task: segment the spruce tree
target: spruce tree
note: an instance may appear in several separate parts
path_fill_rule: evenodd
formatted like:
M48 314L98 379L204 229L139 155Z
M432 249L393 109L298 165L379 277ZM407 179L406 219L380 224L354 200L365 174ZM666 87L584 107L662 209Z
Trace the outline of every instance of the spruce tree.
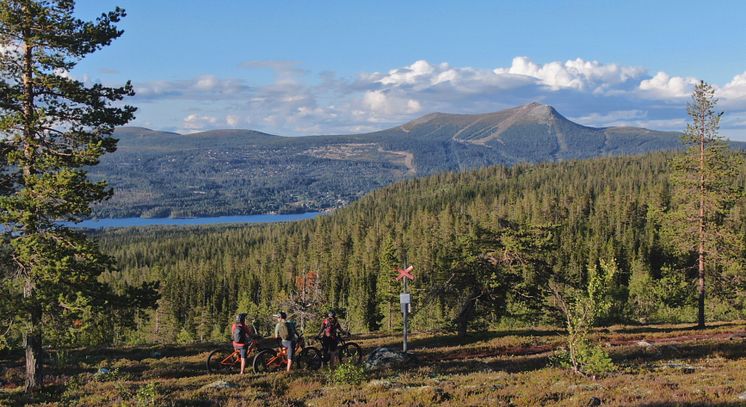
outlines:
M102 15L91 23L74 17L74 0L5 0L0 3L0 104L1 176L5 192L0 197L0 222L13 268L3 286L12 285L11 292L18 300L13 317L20 329L26 352L26 391L34 390L42 386L42 322L49 322L49 329L71 326L63 321L86 321L110 304L107 300L111 290L96 278L110 266L110 260L83 234L63 226L62 221L79 221L91 214L91 204L107 199L112 193L105 182L93 182L87 178L86 167L97 164L101 155L115 150L116 140L111 135L115 126L124 125L133 118L135 108L117 103L134 92L130 82L121 87L108 87L101 84L87 84L71 77L69 73L82 58L108 45L123 33L115 25L126 13L118 8Z
M688 111L691 120L682 137L683 144L687 147L685 152L673 159L671 180L674 187L671 210L668 215L668 242L683 256L696 258L696 264L688 267L696 269L698 312L697 319L699 327L705 327L706 274L719 272L727 264L738 258L738 239L731 228L726 227L731 210L740 194L735 184L741 162L740 157L732 152L727 142L719 133L719 123L723 113L716 111L717 100L714 88L702 80L694 89Z

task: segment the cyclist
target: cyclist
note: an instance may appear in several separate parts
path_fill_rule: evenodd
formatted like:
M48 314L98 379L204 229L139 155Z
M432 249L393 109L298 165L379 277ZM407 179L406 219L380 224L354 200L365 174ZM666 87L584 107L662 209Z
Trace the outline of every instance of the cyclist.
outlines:
M343 333L345 334L349 334L349 332L345 332L341 327L336 317L336 311L330 311L327 317L323 320L321 328L317 337L321 340L322 346L322 353L326 361L332 364L338 364L338 353L337 348L339 341L339 334Z
M294 340L296 336L293 325L288 322L286 312L281 311L274 315L273 316L278 319L275 328L275 338L280 339L283 347L286 348L288 364L287 365L288 373L291 369L294 357Z
M257 336L253 326L246 324L246 318L247 314L241 313L236 316L235 323L231 326L232 338L232 344L235 350L240 350L241 361L240 374L244 374L248 349L252 340Z

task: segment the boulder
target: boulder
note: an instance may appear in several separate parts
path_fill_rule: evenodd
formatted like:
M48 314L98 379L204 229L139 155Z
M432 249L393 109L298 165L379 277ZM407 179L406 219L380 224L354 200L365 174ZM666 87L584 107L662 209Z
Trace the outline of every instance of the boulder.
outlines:
M234 383L228 382L223 380L220 380L213 382L202 387L205 388L226 389L234 388L239 387Z
M370 353L364 365L369 369L392 369L410 367L417 364L417 358L412 354L390 349L391 348L382 347L376 349Z
M647 349L653 348L655 346L650 343L644 340L643 340L636 342L636 345Z

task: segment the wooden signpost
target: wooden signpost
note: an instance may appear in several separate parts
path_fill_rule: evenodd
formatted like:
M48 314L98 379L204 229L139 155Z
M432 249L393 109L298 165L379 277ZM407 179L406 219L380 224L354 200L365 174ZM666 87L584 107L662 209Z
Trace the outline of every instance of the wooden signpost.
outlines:
M400 268L396 270L399 274L396 278L396 281L403 281L403 293L400 294L400 302L403 315L403 352L407 352L408 348L408 316L411 305L411 296L407 291L407 280L413 281L414 277L411 273L414 268L412 265L404 269Z

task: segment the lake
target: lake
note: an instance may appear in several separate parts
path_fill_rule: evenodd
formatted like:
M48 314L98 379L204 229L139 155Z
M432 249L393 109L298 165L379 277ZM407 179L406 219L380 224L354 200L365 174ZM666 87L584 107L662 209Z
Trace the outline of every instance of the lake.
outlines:
M127 218L110 218L86 220L76 224L66 223L67 226L79 228L99 229L106 228L132 227L153 226L184 226L205 225L228 224L239 224L287 222L314 218L320 214L320 212L309 212L298 214L275 214L253 215L226 216L208 217L182 218L141 218L137 217Z

